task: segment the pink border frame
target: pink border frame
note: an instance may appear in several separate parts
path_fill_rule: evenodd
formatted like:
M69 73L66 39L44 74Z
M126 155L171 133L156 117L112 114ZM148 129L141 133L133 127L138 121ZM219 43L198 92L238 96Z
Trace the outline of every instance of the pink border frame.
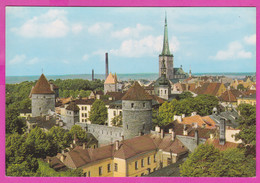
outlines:
M247 7L256 7L256 18L258 22L256 26L257 42L256 48L257 52L256 59L257 60L256 67L258 71L260 69L259 60L259 43L260 39L259 35L260 21L259 22L260 14L260 1L256 0L194 0L192 1L176 0L113 0L63 0L1 0L0 3L0 150L0 160L1 164L0 169L0 181L5 183L9 182L12 183L35 182L39 183L54 182L61 182L65 183L70 182L111 182L117 181L122 183L133 182L141 182L145 183L156 182L164 182L169 183L173 181L176 182L198 182L202 183L215 182L242 182L240 183L249 182L260 182L259 173L260 165L258 160L256 169L256 178L192 178L188 177L183 178L181 177L173 178L169 177L137 178L79 178L49 177L45 178L29 177L5 177L5 170L5 119L5 7L8 6L74 6L107 7L121 7L125 6L134 7L164 7L168 6L173 7L189 7L193 6L198 7L240 7L238 6ZM259 138L260 129L258 124L256 133L258 141L257 142L257 161L259 158L260 143ZM257 120L260 116L258 105L257 108ZM260 101L258 96L260 92L257 92L257 103L259 103ZM257 81L259 81L260 74L257 71ZM260 91L260 89L257 84L257 91Z

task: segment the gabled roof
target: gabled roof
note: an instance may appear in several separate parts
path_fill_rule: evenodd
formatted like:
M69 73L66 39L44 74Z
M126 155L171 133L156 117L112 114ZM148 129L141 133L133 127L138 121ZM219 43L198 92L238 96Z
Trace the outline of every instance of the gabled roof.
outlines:
M152 100L152 97L143 89L145 88L142 88L138 82L135 82L132 86L122 98L122 100L128 100L137 101L141 101Z
M159 135L153 134L149 134L147 135L139 136L134 138L120 141L119 144L118 150L116 150L116 143L104 146L94 149L88 148L83 150L82 146L77 146L69 152L63 154L59 153L56 156L59 160L62 155L64 156L64 161L63 163L67 166L71 168L78 168L87 164L93 162L104 159L110 158L114 158L127 159L135 156L141 154L152 151L156 151L159 148L166 152L171 152L178 155L184 153L188 152L188 150L176 137L174 141L171 140L171 136L165 136L162 140Z
M202 86L195 89L194 92L198 94L209 94L215 96L216 96L216 95L220 88L222 84L223 83L204 83Z
M110 72L105 81L104 84L113 84L117 83L117 78L116 74L114 75Z
M238 147L239 144L238 143L228 142L226 141L224 145L220 145L219 143L219 139L209 139L205 142L208 144L212 144L213 146L221 151L223 151L227 149L234 148Z
M237 97L241 96L240 95L244 96L244 95L241 91L237 90L228 90L226 91L219 97L220 101L227 102L235 102L237 101Z
M75 101L74 101L70 102L70 103L66 108L66 110L77 111L81 110L80 109L77 105Z
M44 75L45 74L42 74L36 84L33 88L31 94L54 94L54 91L52 91L50 85L48 81Z
M200 115L193 115L195 116L184 117L182 122L179 123L192 125L196 123L198 123L196 124L200 127L204 127L202 126L205 125L205 128L215 128L215 124L214 120L213 120L208 116L201 117Z

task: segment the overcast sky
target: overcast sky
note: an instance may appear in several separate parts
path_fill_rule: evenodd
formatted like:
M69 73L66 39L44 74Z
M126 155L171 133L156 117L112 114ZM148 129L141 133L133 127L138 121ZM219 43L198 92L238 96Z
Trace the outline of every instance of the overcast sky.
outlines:
M187 73L190 67L193 73L224 72L256 72L256 8L250 8L126 8L66 7L6 7L6 76L39 75L43 72L47 75L90 74L93 68L97 74L105 74L105 52L109 53L109 70L118 73L158 73L158 57L162 49L165 11L167 12L168 26L168 33L170 45L170 49L174 56L174 67L182 66Z

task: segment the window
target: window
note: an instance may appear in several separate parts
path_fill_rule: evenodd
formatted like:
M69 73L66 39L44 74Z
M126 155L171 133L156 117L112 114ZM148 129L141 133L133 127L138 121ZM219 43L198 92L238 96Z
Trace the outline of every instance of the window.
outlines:
M116 162L114 165L114 171L116 171L117 173L118 169L118 164Z
M82 110L85 110L83 109L85 108L81 107Z
M153 172L156 171L156 167L155 169L154 167Z
M165 90L165 95L167 91L168 90Z
M144 109L146 106L146 104L144 102L143 105Z
M41 112L41 107L39 109Z
M102 167L103 166L99 167L99 176L103 175L102 174Z
M85 107L85 110L87 110L87 107Z
M87 113L85 113L85 117L87 117Z
M91 177L91 172L89 170L88 175L88 177Z
M122 115L122 111L119 111L119 114Z
M82 122L84 122L84 119L82 119Z
M116 111L113 111L114 116L116 116Z
M134 108L134 103L131 103L131 108Z
M128 130L128 126L127 124L127 128Z
M109 163L107 166L107 171L110 172L111 172L111 165Z
M87 177L87 172L85 172L84 175L84 177Z
M84 117L84 113L82 113L82 117Z
M147 160L148 165L150 165L150 157L148 157Z
M144 173L142 173L141 176L144 176Z
M156 162L156 154L154 154L154 162Z
M138 161L136 161L135 164L135 170L139 169L138 168Z
M167 165L170 165L172 163L172 159L171 158L167 158Z
M141 167L144 167L144 159L142 159L141 162Z

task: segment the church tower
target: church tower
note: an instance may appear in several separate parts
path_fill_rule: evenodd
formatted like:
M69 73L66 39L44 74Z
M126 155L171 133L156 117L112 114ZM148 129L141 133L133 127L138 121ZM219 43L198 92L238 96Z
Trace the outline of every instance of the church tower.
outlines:
M140 133L142 134L146 134L150 133L150 130L152 130L152 99L148 93L140 86L138 82L135 82L133 85L123 97L122 100L122 108L123 114L122 112L123 122L123 132L125 139L129 139L139 135Z
M162 75L161 71L162 69L163 60L165 60L166 72L166 78L169 79L173 79L174 72L173 67L173 54L170 53L168 37L167 21L167 17L165 14L165 19L164 34L163 47L162 52L159 56L159 77L163 76Z
M171 86L169 81L166 77L166 73L165 60L162 61L162 65L161 72L162 76L157 79L154 85L154 91L156 95L167 100L169 99L169 95L171 94Z

